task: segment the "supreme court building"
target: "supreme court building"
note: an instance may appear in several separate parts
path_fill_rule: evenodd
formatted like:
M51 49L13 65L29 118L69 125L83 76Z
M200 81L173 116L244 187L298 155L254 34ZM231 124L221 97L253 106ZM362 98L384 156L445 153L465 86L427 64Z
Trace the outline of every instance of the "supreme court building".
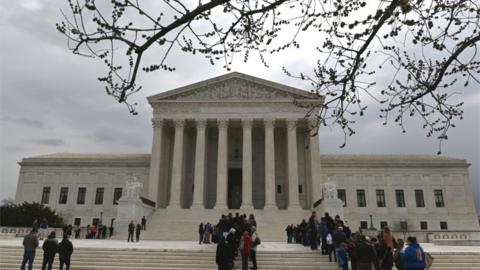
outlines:
M20 175L15 202L36 201L49 206L61 214L66 222L83 226L94 223L102 218L106 224L117 217L118 200L125 195L125 182L134 178L143 184L140 197L152 207L147 212L151 230L146 232L146 237L153 239L184 240L194 239L196 228L200 222L216 223L221 213L236 212L256 214L259 228L267 240L282 240L285 226L308 217L314 202L322 198L322 184L328 180L338 185L338 196L343 202L344 217L353 229L370 227L370 214L376 228L389 224L394 230L405 230L426 233L440 232L449 237L470 238L479 230L468 173L468 162L463 159L421 155L320 155L319 136L312 136L310 131L316 120L313 114L310 118L311 108L323 103L323 98L305 91L235 72L152 96L147 98L153 109L153 130L152 151L148 154L93 154L61 153L25 158L20 162ZM172 228L176 228L175 233L167 232Z

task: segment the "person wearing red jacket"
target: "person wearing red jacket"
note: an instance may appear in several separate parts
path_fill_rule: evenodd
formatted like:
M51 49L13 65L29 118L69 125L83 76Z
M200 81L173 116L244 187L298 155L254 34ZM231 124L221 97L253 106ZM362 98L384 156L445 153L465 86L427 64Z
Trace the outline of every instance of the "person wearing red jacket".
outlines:
M243 235L241 238L240 246L240 250L242 257L242 270L248 270L248 264L249 258L252 248L252 240L250 235L248 231L244 231Z

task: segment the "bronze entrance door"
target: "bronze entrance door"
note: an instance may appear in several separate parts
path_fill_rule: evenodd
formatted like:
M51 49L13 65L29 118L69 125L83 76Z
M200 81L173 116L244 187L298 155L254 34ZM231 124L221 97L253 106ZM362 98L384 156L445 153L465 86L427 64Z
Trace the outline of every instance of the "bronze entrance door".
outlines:
M229 168L228 175L228 205L229 209L239 209L241 205L242 197L242 169L240 168Z

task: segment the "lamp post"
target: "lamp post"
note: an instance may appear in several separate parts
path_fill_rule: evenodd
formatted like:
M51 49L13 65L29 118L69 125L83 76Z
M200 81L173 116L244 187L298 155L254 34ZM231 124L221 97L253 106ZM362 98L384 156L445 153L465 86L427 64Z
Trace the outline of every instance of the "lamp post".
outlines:
M103 211L101 211L100 214L99 225L102 225L102 223Z
M368 229L368 236L371 238L376 237L378 232L376 228L374 227L373 222L373 215L371 214L369 214L370 218L370 225Z

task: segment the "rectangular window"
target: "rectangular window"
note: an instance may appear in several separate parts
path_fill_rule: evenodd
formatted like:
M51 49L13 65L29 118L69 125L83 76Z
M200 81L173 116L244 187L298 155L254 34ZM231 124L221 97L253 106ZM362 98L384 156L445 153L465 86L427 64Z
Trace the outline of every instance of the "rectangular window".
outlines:
M337 195L338 199L342 200L343 202L343 207L346 207L347 206L346 191L345 189L337 189Z
M104 188L102 187L96 189L95 202L96 205L100 205L103 204L104 192Z
M420 229L422 230L426 230L428 229L428 225L426 221L420 221Z
M77 204L81 205L85 204L86 192L86 187L79 187L78 189L77 200Z
M357 197L357 206L360 207L366 207L366 201L365 190L363 189L358 189L357 191L356 189Z
M408 230L408 226L407 221L401 221L400 224L400 228L402 231L406 231Z
M388 226L388 222L386 221L380 221L380 228L383 229Z
M443 221L441 221L440 224L440 229L443 230L448 230L448 227L447 222Z
M415 193L416 207L425 207L425 203L424 199L423 190L415 189L417 190L414 190Z
M360 221L360 228L363 229L368 229L368 222L366 221Z
M386 207L385 194L384 190L382 189L377 189L376 192L377 207Z
M299 194L302 194L303 192L303 188L301 184L300 186L299 184L298 189Z
M434 194L436 207L445 207L443 195L443 191L440 189L436 190L434 190Z
M396 202L397 207L403 208L404 206L405 208L405 203L404 190L400 189L396 189L398 190L395 190Z
M81 218L74 218L74 226L80 226L81 224Z
M48 204L49 202L50 193L51 189L50 187L44 187L43 189L41 201L41 204Z
M59 204L65 204L67 203L68 195L68 187L61 187L60 191L59 200Z
M282 193L282 186L281 185L277 185L277 193L280 194Z
M93 218L92 221L92 225L95 226L99 225L99 218Z
M113 204L116 205L118 205L118 200L121 198L122 194L122 188L114 188Z

